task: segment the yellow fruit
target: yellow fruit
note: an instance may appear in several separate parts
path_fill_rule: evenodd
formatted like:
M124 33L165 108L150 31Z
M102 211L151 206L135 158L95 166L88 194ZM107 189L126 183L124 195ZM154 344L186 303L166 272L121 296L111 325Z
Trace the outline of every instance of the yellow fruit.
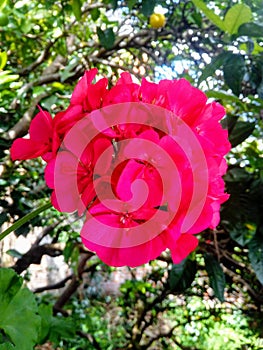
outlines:
M9 21L8 18L8 16L6 14L2 13L0 13L0 27L3 27L7 25Z
M166 20L164 15L159 13L153 13L150 17L150 25L151 27L156 29L164 27Z

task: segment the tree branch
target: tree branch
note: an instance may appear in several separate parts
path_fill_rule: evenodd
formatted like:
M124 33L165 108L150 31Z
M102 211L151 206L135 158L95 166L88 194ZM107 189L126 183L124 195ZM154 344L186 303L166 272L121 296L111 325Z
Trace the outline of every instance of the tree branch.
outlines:
M19 259L17 260L15 264L15 265L11 267L19 274L20 274L25 270L32 264L40 264L43 255L47 255L52 257L56 257L62 255L62 251L59 249L49 244L44 245L31 247L31 249Z
M63 306L66 304L70 297L74 294L81 283L82 281L82 274L88 271L85 268L87 260L88 260L95 254L91 252L86 252L82 254L81 255L79 262L77 273L77 275L74 274L72 278L70 283L64 291L60 296L56 302L53 308L54 312L56 313L60 312L64 314L68 314L67 313L64 309L63 311ZM91 269L95 266L91 266L90 269Z
M32 292L34 293L40 293L49 290L59 289L65 287L67 280L68 282L71 278L72 280L73 275L72 274L66 277L62 280L61 281L54 284L49 285L37 288Z

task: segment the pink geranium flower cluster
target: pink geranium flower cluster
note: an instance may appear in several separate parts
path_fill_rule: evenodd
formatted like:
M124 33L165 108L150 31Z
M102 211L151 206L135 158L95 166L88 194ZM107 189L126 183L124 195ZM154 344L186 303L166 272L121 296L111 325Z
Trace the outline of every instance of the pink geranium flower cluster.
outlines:
M86 72L75 88L68 108L52 117L48 112L41 110L32 121L29 130L29 138L20 138L15 140L11 148L11 160L24 160L41 156L46 163L45 178L48 187L52 189L51 202L58 211L69 212L78 211L79 215L85 214L86 219L81 232L82 241L87 248L96 252L105 263L114 266L137 266L157 257L168 247L174 262L178 263L197 247L198 241L195 235L208 227L214 228L218 225L220 205L228 199L222 178L226 171L226 163L223 157L231 149L227 137L227 131L222 128L219 122L225 114L223 106L215 102L208 103L205 94L192 86L185 79L173 80L163 80L156 84L143 79L140 85L133 82L129 73L123 73L114 87L108 89L108 82L105 77L92 84L98 70L94 68ZM108 123L106 117L107 113L116 113L116 124ZM190 225L185 224L186 217L193 216L196 208L200 211ZM84 128L92 132L93 138L85 137ZM117 114L128 114L126 119L118 119ZM194 197L193 193L200 193Z

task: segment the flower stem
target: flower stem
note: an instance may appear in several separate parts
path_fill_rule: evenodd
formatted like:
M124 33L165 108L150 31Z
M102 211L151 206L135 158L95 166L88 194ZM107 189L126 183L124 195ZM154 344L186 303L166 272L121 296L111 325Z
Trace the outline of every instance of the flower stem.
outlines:
M26 223L34 218L42 212L48 209L52 206L51 202L49 200L49 202L39 207L18 220L16 222L1 233L0 234L0 241L6 237L7 235L16 230Z

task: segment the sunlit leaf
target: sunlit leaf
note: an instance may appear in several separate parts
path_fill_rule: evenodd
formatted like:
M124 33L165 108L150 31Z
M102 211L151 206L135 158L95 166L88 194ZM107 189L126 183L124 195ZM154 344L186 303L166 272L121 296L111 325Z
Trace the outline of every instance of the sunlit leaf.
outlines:
M226 92L220 91L209 90L205 92L208 98L214 98L220 100L218 99L225 101L229 101L234 102L238 104L243 105L243 104L238 97L232 94L230 94Z
M192 1L197 8L202 11L209 20L219 28L224 31L225 31L225 27L224 22L219 16L215 14L215 12L207 7L205 3L201 0L192 0Z
M0 70L2 70L5 66L7 62L7 53L5 52L0 52Z
M77 20L80 20L81 18L82 13L81 12L81 1L79 0L72 0L72 9L75 16Z
M238 30L241 25L250 21L252 17L252 13L250 7L244 4L237 4L235 5L229 9L225 16L224 21L224 26L226 31L231 34L235 34L239 31Z
M0 0L0 10L4 9L7 5L8 1L9 0Z
M10 71L2 71L4 72L0 72L0 87L4 84L9 83L18 79L19 77L19 75L15 74L10 74L9 75Z

